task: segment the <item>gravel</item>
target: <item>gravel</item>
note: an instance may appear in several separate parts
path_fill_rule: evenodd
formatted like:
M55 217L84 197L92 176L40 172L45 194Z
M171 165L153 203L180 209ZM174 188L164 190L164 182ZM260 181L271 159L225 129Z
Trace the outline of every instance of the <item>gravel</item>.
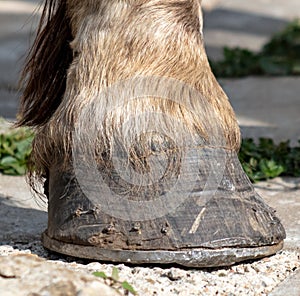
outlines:
M47 267L46 262L57 265L57 268L72 271L78 274L84 273L87 277L96 271L102 271L109 275L111 274L113 267L119 268L120 280L129 282L135 289L139 295L185 295L189 296L198 295L222 295L226 296L245 295L267 295L282 281L300 269L300 258L298 252L284 250L273 256L260 260L218 269L188 269L171 266L164 267L144 266L127 266L123 264L115 265L81 260L63 256L49 252L44 249L39 241L26 244L15 244L14 247L7 245L0 246L0 259L6 256L13 258L14 255L30 254L34 254L46 259L44 268L46 273ZM80 288L73 295L90 295L89 292L84 293ZM95 284L94 282L92 287L86 287L84 291L90 291ZM127 295L122 289L122 295ZM28 291L32 293L37 291Z

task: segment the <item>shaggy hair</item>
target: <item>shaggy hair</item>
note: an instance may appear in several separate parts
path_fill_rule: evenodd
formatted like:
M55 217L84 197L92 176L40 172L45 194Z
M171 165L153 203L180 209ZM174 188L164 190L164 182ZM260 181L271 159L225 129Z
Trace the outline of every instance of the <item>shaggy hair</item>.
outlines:
M195 134L204 139L208 139L213 131L212 126L218 126L225 140L225 148L238 150L240 146L240 133L234 113L226 96L211 71L203 44L201 4L199 0L46 0L37 35L23 73L22 83L24 87L18 124L34 127L36 131L32 154L33 169L37 177L46 176L50 167L66 167L71 164L72 136L77 122L86 105L96 107L88 109L89 122L97 131L97 159L99 163L107 161L113 141L125 142L134 140L128 131L137 127L140 135L145 135L150 130L172 130L172 123L162 118L154 120L151 115L141 118L137 115L147 112L170 114L183 123L191 134ZM172 97L172 84L166 83L164 79L169 78L189 86L202 95L196 98L183 89L180 102L152 97L147 100L131 100L118 107L118 98L103 95L106 89L116 83L129 80L138 81L138 77L150 77L147 83L147 87L154 89L165 87L165 98ZM139 147L135 147L131 157L133 161L141 158L149 148L146 140L140 139ZM96 120L97 113L90 110L108 111L107 117ZM136 118L125 132L123 124L131 118ZM165 78L158 82L151 77L160 77ZM211 116L207 109L213 110L216 117ZM111 111L115 103L117 110ZM187 130L182 130L183 135Z

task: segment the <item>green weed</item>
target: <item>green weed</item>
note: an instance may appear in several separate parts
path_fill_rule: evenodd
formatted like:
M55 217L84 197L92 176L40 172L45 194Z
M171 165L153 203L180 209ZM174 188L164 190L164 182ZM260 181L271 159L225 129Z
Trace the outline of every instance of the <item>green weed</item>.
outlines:
M243 139L239 154L239 158L244 170L252 181L255 182L261 180L270 179L279 176L285 176L300 177L300 146L294 147L290 147L289 141L279 143L276 145L272 139L262 138L257 143L252 139Z
M0 172L5 174L12 175L25 175L27 165L31 151L31 145L33 138L33 133L29 129L21 128L19 129L12 130L8 132L0 134Z
M261 51L257 53L241 48L232 48L224 47L223 52L224 58L220 61L210 61L212 69L215 75L219 77L241 77L251 75L266 75L270 76L295 75L300 75L300 20L295 20L288 25L284 30L274 35L269 42L264 45Z
M126 295L130 293L133 295L137 295L137 293L133 287L126 281L120 281L119 278L119 270L115 267L114 266L112 272L111 276L106 275L104 272L94 272L93 275L94 275L101 278L105 280L105 283L112 287L118 291L121 289L125 290L125 293Z

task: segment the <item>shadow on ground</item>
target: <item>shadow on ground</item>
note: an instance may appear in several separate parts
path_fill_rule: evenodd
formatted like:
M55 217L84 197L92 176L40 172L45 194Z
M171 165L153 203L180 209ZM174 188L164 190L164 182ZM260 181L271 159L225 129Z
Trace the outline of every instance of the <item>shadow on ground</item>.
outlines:
M47 212L40 210L28 208L23 208L12 204L9 197L4 197L0 195L0 243L3 244L19 243L24 244L32 242L40 239L41 234L47 226Z

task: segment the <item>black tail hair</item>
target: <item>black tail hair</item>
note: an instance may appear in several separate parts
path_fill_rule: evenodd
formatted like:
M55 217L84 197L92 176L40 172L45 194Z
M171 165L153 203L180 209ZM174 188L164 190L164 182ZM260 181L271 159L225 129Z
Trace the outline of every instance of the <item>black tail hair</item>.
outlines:
M40 126L46 123L51 117L60 104L66 87L66 80L67 70L72 60L72 51L69 44L72 39L71 31L66 11L66 0L45 0L44 7L38 29L36 38L30 51L23 71L21 77L20 84L23 89L17 125Z

